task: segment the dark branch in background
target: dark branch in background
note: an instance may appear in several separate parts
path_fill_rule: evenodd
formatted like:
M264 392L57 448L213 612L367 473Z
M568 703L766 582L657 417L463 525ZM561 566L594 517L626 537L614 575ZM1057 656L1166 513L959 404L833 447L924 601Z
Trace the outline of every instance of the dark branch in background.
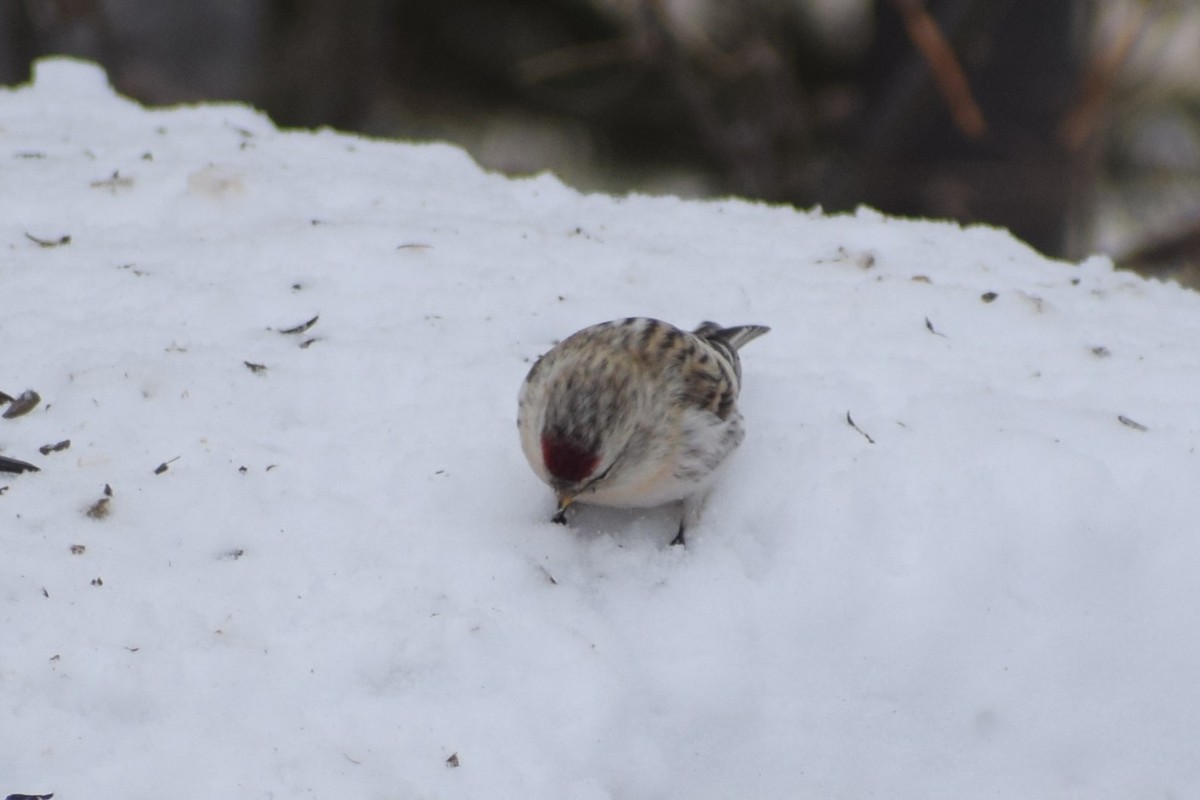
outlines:
M12 0L0 3L0 29L5 33L0 45L0 82L8 84L26 83L30 77L30 65L39 54L36 46L37 34L25 3Z
M1114 259L1122 266L1135 269L1146 274L1159 275L1186 269L1193 285L1198 285L1200 258L1200 220L1191 220L1179 228L1153 237L1148 237L1129 250Z
M636 49L627 36L602 41L573 44L521 59L517 64L517 73L525 84L537 84L579 72L630 62L637 57Z
M1109 103L1118 77L1135 45L1146 28L1145 3L1136 6L1133 18L1124 25L1117 36L1092 55L1083 77L1081 95L1077 101L1063 118L1058 132L1060 141L1069 152L1076 152L1093 137L1101 126L1103 114Z
M750 1L730 5L739 11L737 31L731 34L737 45L729 50L708 39L703 32L691 31L690 50L684 47L660 0L642 0L641 22L656 58L656 67L665 73L668 85L682 102L689 121L704 149L721 169L729 184L725 191L761 198L804 202L788 193L793 185L792 175L801 171L801 164L813 155L810 145L807 94L795 77L787 46L775 40L772 22L760 6Z
M972 95L969 83L956 56L936 22L926 9L922 0L889 0L903 18L908 36L927 62L933 74L937 86L959 131L969 139L978 139L986 133L987 127L982 111Z

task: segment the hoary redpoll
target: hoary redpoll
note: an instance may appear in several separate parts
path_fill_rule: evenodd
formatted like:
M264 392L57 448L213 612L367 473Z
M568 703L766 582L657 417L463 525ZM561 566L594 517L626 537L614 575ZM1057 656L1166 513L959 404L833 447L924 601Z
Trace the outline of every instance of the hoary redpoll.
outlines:
M629 318L586 327L553 348L533 365L520 391L518 425L524 454L537 475L555 491L558 503L554 521L565 523L565 510L575 502L626 508L655 506L681 501L682 511L678 532L672 544L683 544L685 530L697 520L705 496L721 465L743 439L742 417L736 407L741 378L739 348L769 330L766 326L750 325L725 328L707 321L690 333L653 318Z

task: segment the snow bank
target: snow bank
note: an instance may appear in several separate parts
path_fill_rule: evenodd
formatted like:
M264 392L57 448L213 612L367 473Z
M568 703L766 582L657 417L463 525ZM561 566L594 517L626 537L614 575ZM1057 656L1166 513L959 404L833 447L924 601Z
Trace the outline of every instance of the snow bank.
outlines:
M0 476L0 790L82 797L665 798L1190 796L1200 790L1200 587L1200 458L1200 301L1194 293L1117 272L1099 258L1077 266L1047 260L1001 231L861 213L837 217L747 203L579 195L548 176L515 181L482 172L459 150L318 132L281 132L254 110L225 104L150 111L114 95L97 69L77 62L44 61L32 86L0 93L0 391L40 393L37 409L0 423L0 454L39 465L41 472ZM516 390L532 359L575 329L606 318L647 314L677 322L767 323L774 331L744 352L747 438L685 549L670 548L671 514L583 510L568 531L549 523L553 499L522 462L514 426Z

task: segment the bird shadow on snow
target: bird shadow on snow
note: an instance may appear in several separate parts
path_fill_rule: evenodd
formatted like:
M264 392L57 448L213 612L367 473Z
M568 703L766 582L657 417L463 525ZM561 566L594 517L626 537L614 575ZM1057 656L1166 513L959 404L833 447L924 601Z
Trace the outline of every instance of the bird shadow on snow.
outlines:
M519 547L530 568L552 585L553 589L590 599L588 603L600 603L614 592L663 589L690 556L683 547L669 545L675 529L669 509L627 511L591 508L579 510L566 526L545 522L527 531L524 541Z
M672 504L646 509L618 509L580 504L568 512L568 525L547 524L537 526L537 532L528 542L527 554L552 582L572 583L613 577L614 572L625 574L639 583L656 584L667 582L685 564L729 570L751 580L761 578L774 568L775 563L763 519L717 508L709 509L696 527L689 531L687 544L683 546L670 545L678 526L679 510Z
M621 509L579 504L568 511L568 520L566 526L561 526L564 532L582 542L590 544L603 539L610 540L616 548L635 546L639 549L649 545L661 550L669 547L678 527L679 509L673 504L647 509Z

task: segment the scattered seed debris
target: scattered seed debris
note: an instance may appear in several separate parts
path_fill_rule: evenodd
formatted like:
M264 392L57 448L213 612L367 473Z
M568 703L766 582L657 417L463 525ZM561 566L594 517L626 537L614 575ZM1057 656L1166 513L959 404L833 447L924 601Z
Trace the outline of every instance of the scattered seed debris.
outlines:
M28 413L34 409L41 400L40 395L35 390L27 390L15 399L10 399L10 406L1 416L5 419L12 419Z
M173 463L181 458L181 456L177 456L163 462L155 468L154 473L156 475L160 475L168 471L170 463Z
M457 753L453 753L446 759L445 763L448 768L456 768L460 766L460 761L459 757Z
M398 246L396 250L423 250L432 249L432 245L425 243L406 243Z
M95 180L90 183L91 188L106 188L110 190L115 194L119 189L132 187L133 183L133 179L126 177L122 177L118 171L114 171L112 175L108 178L103 180Z
M1018 291L1019 296L1033 307L1035 313L1044 313L1046 306L1045 302L1041 297L1024 292Z
M219 557L220 560L239 560L245 553L244 549L240 548L234 548L229 550L222 552Z
M1123 415L1118 415L1118 421L1122 424L1133 429L1141 432L1145 432L1149 430L1148 427L1134 420Z
M50 596L48 592L45 588L46 587L42 587L41 591L42 591L43 596L48 599ZM55 656L55 657L50 660L56 660L59 656Z
M144 270L136 268L136 263L132 262L121 264L116 267L118 269L125 270L138 277L142 277L151 274Z
M556 585L559 583L548 570L544 565L538 564L538 568L544 575L552 585Z
M14 158L21 159L42 159L46 157L45 152L35 151L25 151L23 152L19 152L14 155Z
M300 349L306 349L310 347L315 342L319 341L319 337L315 337L304 340L300 345Z
M986 303L991 303L997 299L998 295L997 293L992 291L988 291L981 295L981 300Z
M110 514L110 505L113 494L113 490L109 484L105 484L104 491L104 496L91 505L86 512L86 516L93 519L100 520L104 519Z
M66 439L53 444L42 445L39 449L42 455L47 455L53 452L60 452L69 448L71 444L70 440Z
M1111 356L1111 352L1106 346L1096 346L1091 348L1091 353L1098 358L1106 358Z
M260 363L256 363L248 361L243 361L244 365L254 373L260 374L266 371L267 369L266 365Z
M243 465L238 468L238 472L242 474L246 474L248 472L248 468L244 465Z
M37 472L41 470L38 467L29 463L15 459L9 458L4 456L0 456L0 472L18 474L26 472Z
M64 235L56 239L46 239L35 236L25 231L26 238L43 248L50 248L67 245L71 243L71 235Z
M128 646L124 646L126 650L131 653L137 653L140 649L140 647L132 646L134 647Z
M910 279L914 282L918 282L921 283L930 284L932 283L931 279L927 276L922 274L917 274L919 275L915 275Z
M868 434L856 425L851 416L851 412L847 411L846 418L848 425L865 437L870 444L874 444L875 440Z
M282 334L289 335L300 334L305 332L314 326L319 321L319 313L307 321L291 328L283 329L279 331Z
M74 555L83 555L86 551L86 546L81 544L72 544L70 547L70 552Z
M11 794L7 796L6 800L51 800L54 796L53 792L48 794L29 795L25 794ZM57 659L59 656L55 655L52 660Z
M837 263L841 262L854 264L865 271L874 267L877 260L876 254L872 251L858 251L852 252L843 246L839 246L835 254L827 258L819 259L816 263Z
M91 586L103 587L103 581L101 577L95 577L91 582Z
M925 321L925 326L927 330L935 335L945 337L946 335L936 330L928 317L926 317L924 321Z

